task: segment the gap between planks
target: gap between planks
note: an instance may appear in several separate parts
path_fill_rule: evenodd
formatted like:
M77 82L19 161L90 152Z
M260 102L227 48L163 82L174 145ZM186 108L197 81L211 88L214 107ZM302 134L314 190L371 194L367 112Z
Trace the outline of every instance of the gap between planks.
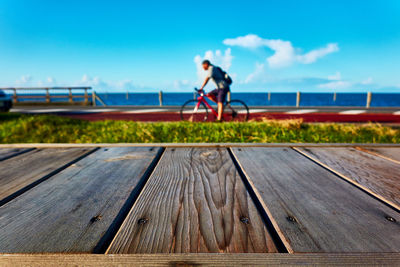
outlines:
M110 228L107 232L102 238L93 250L94 253L99 254L105 254L111 243L117 234L120 230L122 225L143 189L162 157L165 151L165 148L159 148L159 149L153 160L148 167L140 180L136 186L135 190L131 194L129 198L128 198L120 212L117 216L116 220L118 220L114 229Z
M358 146L357 146L354 148L363 152L365 152L378 157L391 161L395 163L400 164L400 161L393 159L380 153L372 151L373 150L368 149L368 147L366 148Z
M0 198L0 207L4 205L14 199L43 182L47 180L72 165L98 150L100 148L96 148L90 149L90 150L75 158L69 161L57 168L48 173L43 176L39 177L15 191L9 194L3 198ZM31 149L23 152L22 154L35 150L36 149Z
M269 209L283 233L295 252L388 252L392 251L397 252L399 243L396 220L400 219L396 211L341 179L337 179L336 175L309 160L302 155L291 149L281 148L234 148L233 151L249 179L254 186L254 190ZM390 221L388 218L395 218Z
M299 153L310 160L324 168L337 176L342 179L351 184L357 188L371 196L384 204L398 212L400 212L400 206L393 202L376 193L372 191L368 188L364 186L352 179L343 174L328 166L327 164L323 163L314 157L296 147L292 147L292 149Z
M60 173L11 202L0 208L0 230L0 249L3 253L56 252L101 253L102 246L107 247L110 239L112 239L130 208L139 190L138 186L146 175L152 163L156 163L156 157L162 149L147 148L105 148L90 155L80 162Z
M251 181L245 173L243 168L233 152L231 148L227 148L230 156L236 169L253 201L263 220L277 248L280 253L294 253L293 249L288 242L287 242L272 215L272 214L266 205L263 205L262 199L257 190L254 190L254 186Z
M36 148L26 148L28 149L23 149L16 151L11 151L7 153L5 154L7 155L4 155L0 156L0 161L3 161L14 157L31 151L35 149ZM3 148L6 149L8 148ZM10 149L12 149L11 147ZM18 149L17 147L16 149Z
M279 239L278 244L282 243L285 249L288 253L293 254L294 250L293 249L280 228L277 222L274 218L271 212L267 206L262 199L262 197L249 177L249 176L245 171L243 167L237 157L233 152L230 147L228 150L238 170L241 175L242 179L246 185L248 191L255 196L254 199L259 206L261 206L260 212L266 213L263 218L267 223L271 225L274 232L279 238L275 238L275 243Z

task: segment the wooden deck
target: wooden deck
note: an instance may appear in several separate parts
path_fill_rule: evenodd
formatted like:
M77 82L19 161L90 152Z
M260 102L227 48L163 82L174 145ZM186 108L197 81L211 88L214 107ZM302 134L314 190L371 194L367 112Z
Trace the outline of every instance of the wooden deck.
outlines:
M37 144L33 145L0 145L0 265L26 264L31 266L81 264L86 265L139 264L144 266L209 264L214 265L262 265L266 264L317 265L349 264L400 265L400 145L369 145L347 144L326 145L310 144L182 144L53 145Z

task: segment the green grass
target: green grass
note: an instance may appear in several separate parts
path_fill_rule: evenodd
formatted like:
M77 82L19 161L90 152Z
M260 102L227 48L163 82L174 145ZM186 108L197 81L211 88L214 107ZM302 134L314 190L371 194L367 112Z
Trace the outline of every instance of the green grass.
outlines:
M105 121L91 122L48 115L25 115L9 113L0 115L0 143L121 143L125 142L130 143L186 142L258 142L262 143L297 142L330 143L400 143L400 130L376 124L357 125L353 124L305 124L298 120L251 122L243 123L199 123L177 122L165 122L149 123L126 121Z

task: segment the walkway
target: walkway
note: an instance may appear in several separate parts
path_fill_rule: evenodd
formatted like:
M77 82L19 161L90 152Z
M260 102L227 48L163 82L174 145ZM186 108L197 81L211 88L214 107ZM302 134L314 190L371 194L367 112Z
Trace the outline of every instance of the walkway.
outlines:
M37 256L33 255L19 256L0 255L0 265L5 262L28 262L36 257L50 265L69 257L72 262L92 260L92 264L96 263L96 258L81 253L114 254L136 254L137 262L147 261L148 265L165 264L194 264L201 263L234 265L240 263L251 264L271 262L313 264L365 263L366 259L394 265L400 264L400 146L351 145L281 144L193 144L48 145L0 145L0 253L78 253L79 256L67 255L52 259L50 255ZM116 262L132 262L135 257L114 257ZM97 264L106 264L111 258L98 258ZM344 253L335 256L319 253ZM370 253L376 253L373 259Z

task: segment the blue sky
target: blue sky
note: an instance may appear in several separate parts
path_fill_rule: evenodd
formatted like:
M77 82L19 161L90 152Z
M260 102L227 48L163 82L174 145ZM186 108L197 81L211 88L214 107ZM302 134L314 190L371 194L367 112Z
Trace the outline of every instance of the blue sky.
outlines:
M316 92L349 91L400 92L400 0L332 1L311 0L263 1L120 1L90 1L0 0L0 86L43 86L92 85L97 90L104 91L191 91L195 85L199 86L203 74L198 68L198 62L207 57L228 70L234 80L233 91L312 91Z

